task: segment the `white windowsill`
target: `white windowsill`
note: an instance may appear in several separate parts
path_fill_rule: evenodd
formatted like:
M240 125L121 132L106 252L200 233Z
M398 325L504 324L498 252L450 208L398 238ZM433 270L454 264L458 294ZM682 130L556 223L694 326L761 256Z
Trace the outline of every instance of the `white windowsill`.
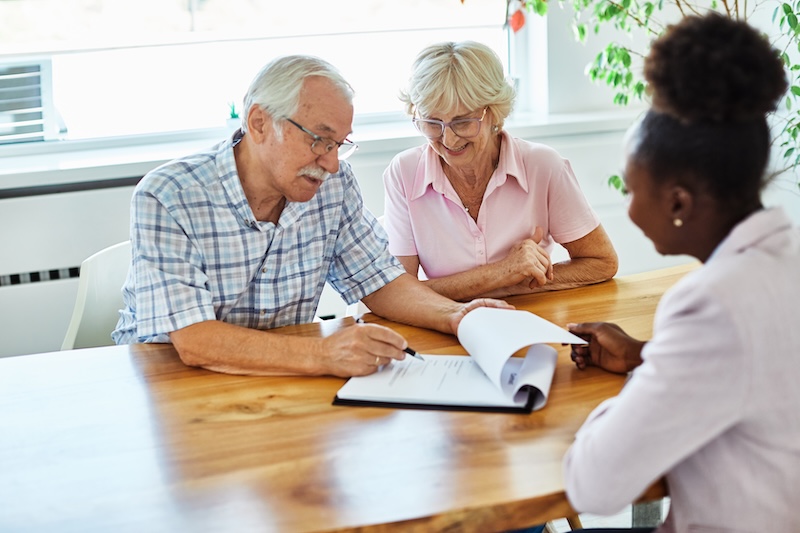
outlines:
M0 189L43 186L141 176L159 164L201 150L218 142L228 134L224 127L210 129L142 136L84 140L25 143L0 146ZM507 120L505 128L514 135L527 138L535 138L624 131L643 110L632 107L617 110L588 113L549 115L518 115ZM355 157L364 157L372 153L395 152L420 144L422 140L407 120L356 125L357 139L360 149Z

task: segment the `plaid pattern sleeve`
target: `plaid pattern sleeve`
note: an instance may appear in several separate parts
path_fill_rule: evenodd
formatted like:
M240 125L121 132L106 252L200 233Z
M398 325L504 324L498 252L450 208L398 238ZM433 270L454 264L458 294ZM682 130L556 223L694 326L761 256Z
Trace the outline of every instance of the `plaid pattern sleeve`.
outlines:
M348 304L354 303L400 276L405 270L399 262L388 250L388 238L383 228L371 212L363 206L361 191L347 163L344 163L342 173L347 183L339 234L329 277L329 281Z
M230 142L225 142L208 152L173 162L148 174L136 188L132 202L131 235L134 263L123 291L125 307L113 336L116 343L169 342L169 333L198 322L217 319L247 328L264 329L312 321L326 280L351 303L398 277L404 269L389 252L384 232L363 205L360 190L348 164L342 162L339 173L330 176L309 203L287 203L277 225L255 220L240 184Z

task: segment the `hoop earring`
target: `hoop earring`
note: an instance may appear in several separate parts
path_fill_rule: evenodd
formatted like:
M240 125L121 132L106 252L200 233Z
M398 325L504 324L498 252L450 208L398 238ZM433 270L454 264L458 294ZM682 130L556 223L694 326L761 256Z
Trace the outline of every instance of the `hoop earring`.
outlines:
M675 218L673 221L673 225L676 227L682 227L683 223L682 219L678 218Z

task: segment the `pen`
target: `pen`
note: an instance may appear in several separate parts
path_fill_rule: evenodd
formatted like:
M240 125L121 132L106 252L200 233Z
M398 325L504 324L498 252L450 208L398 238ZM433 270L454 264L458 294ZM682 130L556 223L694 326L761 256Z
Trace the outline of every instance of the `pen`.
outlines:
M405 349L404 347L404 352L421 361L425 361L424 360L421 355L417 354L417 352L411 348L410 347L406 347Z
M424 358L420 355L413 349L409 347L405 347L403 351L413 357L419 360L425 362ZM365 323L361 317L356 318L356 323L363 324Z

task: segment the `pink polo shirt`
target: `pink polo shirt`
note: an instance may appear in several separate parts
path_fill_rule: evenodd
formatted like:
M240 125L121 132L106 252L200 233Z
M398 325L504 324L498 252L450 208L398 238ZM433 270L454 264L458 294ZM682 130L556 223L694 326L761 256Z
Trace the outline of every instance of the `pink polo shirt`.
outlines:
M428 144L407 150L395 156L384 173L385 199L384 225L389 238L389 251L396 256L417 256L428 278L436 278L454 274L503 259L513 245L532 236L536 226L541 226L546 234L541 244L550 254L555 243L569 243L586 235L599 226L599 219L584 196L568 161L548 146L514 138L504 131L499 163L488 184L476 223L469 215L443 171L439 157Z

